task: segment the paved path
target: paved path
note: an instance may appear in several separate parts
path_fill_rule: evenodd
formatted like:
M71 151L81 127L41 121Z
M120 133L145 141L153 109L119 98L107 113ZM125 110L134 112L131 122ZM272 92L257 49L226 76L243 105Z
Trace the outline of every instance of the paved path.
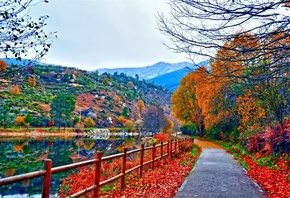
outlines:
M203 148L202 153L195 167L191 173L187 178L177 193L175 198L189 198L194 197L207 198L257 198L266 197L263 193L263 191L259 189L258 185L253 182L245 175L245 171L233 157L222 149L216 148Z

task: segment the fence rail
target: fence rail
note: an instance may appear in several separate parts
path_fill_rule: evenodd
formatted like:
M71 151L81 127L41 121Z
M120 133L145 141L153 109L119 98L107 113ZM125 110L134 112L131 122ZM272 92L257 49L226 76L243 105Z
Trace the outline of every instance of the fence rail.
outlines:
M125 179L126 175L136 170L139 170L139 176L142 177L143 167L151 164L152 171L155 167L155 162L165 157L171 158L174 153L180 152L184 152L184 148L187 146L192 146L194 139L190 138L185 138L172 141L172 140L156 145L154 142L153 146L146 147L142 143L141 148L129 151L125 148L123 149L123 153L116 154L110 156L102 157L102 152L98 151L95 159L80 162L62 166L52 168L52 159L44 159L44 169L37 171L10 177L0 179L0 186L2 186L38 177L43 177L42 188L42 197L48 198L50 193L51 174L57 173L69 170L76 168L94 164L95 166L94 181L93 185L78 192L68 197L78 197L94 190L94 197L99 197L100 186L101 187L114 181L120 179L121 188L124 189L125 185ZM117 175L100 182L101 169L101 162L108 161L117 158L122 158L122 164L121 173ZM128 155L136 153L140 153L140 164L133 167L129 169L126 169L126 164ZM144 161L144 152L151 149L151 159L147 161ZM157 157L157 150L159 147L160 153Z

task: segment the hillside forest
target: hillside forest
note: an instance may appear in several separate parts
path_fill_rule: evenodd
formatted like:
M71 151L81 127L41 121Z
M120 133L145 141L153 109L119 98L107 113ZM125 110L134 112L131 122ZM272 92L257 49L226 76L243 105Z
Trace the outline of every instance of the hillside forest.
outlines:
M124 128L129 131L146 129L155 133L161 129L168 130L172 129L174 120L170 114L170 92L161 87L139 79L138 74L134 77L130 77L123 73L118 74L116 71L114 74L105 73L100 75L97 71L91 72L69 67L51 66L36 64L32 66L26 65L9 65L2 59L0 62L0 125L4 128L25 128L29 127L40 128L50 127L67 128L74 128L74 130L81 130L84 128Z

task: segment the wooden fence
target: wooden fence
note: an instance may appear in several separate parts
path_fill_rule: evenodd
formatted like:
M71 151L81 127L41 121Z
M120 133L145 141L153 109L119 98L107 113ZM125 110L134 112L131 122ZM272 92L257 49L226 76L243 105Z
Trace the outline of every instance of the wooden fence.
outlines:
M50 183L52 174L61 172L69 170L76 168L94 164L95 166L94 181L93 185L81 191L69 196L70 197L78 197L94 190L94 197L99 197L99 191L101 187L114 181L120 179L121 188L123 189L125 186L125 179L126 175L137 169L139 170L139 176L142 177L143 167L147 165L151 165L151 169L154 169L156 161L160 160L166 156L171 158L174 153L180 152L184 152L186 149L186 147L192 146L194 139L190 138L186 138L173 141L171 140L165 143L157 144L159 145L153 144L153 146L148 147L144 147L144 144L141 145L141 148L129 151L125 148L123 149L123 153L116 154L110 156L102 157L102 152L98 151L95 159L80 162L62 166L52 168L52 159L44 159L44 169L37 171L10 177L0 179L0 186L2 186L26 180L38 177L43 177L42 188L42 197L48 198L50 193ZM101 162L116 159L114 158L122 158L122 164L121 173L113 177L109 178L104 181L100 181L101 167ZM130 169L126 170L126 164L128 155L140 152L140 164ZM151 150L151 154L152 156L150 160L144 162L144 152L147 150ZM156 152L158 148L159 148L159 152Z

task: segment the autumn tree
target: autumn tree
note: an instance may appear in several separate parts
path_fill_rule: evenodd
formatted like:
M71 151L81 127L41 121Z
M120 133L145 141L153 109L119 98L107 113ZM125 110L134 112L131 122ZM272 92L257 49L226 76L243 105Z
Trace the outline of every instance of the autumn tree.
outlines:
M91 117L87 117L86 119L85 117L84 123L86 127L94 127L96 123L95 122Z
M66 93L63 93L59 94L52 100L50 113L59 128L60 128L61 125L66 126L70 120L72 111L75 109L75 99L73 95Z
M127 120L125 117L121 116L120 117L119 115L118 120L124 125Z
M179 87L173 94L171 98L172 106L172 110L175 118L184 123L194 123L197 127L198 125L198 131L201 137L204 133L204 115L202 114L202 110L199 105L198 102L196 95L196 90L199 85L198 78L199 80L199 76L198 72L192 72L183 77L182 79Z
M24 116L17 116L15 119L15 124L20 126L23 125L24 125Z
M159 132L164 125L164 121L166 117L165 118L164 112L160 104L156 104L156 103L149 106L148 106L143 115L144 127L151 132L152 132L155 134Z
M31 86L35 87L36 85L36 78L33 76L29 76L28 79L28 84Z
M30 49L35 50L35 59L38 59L44 56L51 46L52 40L56 35L55 33L45 33L44 29L47 23L48 16L46 15L38 17L38 20L33 20L28 14L29 10L33 8L36 4L49 1L43 0L20 0L16 1L0 1L0 26L1 30L0 37L0 53L4 53L7 57L14 57L19 60L24 56L25 56L32 52Z
M134 121L128 120L124 123L124 128L128 130L129 131L130 131L134 130L135 126L133 122Z
M7 66L7 63L5 61L1 60L0 61L0 73L6 70Z
M164 121L164 125L162 129L162 132L165 133L171 133L174 127L174 123L170 118L166 118Z
M138 100L137 104L141 114L145 111L145 105L143 100Z
M10 88L10 93L17 95L21 94L20 93L20 89L18 85L12 85Z

